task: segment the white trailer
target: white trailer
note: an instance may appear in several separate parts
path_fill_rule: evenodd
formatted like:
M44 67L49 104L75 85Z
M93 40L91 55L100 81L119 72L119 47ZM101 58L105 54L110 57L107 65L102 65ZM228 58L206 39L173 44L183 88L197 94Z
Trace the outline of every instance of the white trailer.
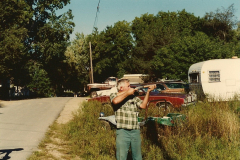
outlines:
M235 56L230 59L215 59L196 63L190 66L188 73L188 80L190 85L190 89L197 93L200 99L204 97L208 98L210 100L219 100L226 101L232 98L234 98L234 96L240 96L240 58L239 58Z

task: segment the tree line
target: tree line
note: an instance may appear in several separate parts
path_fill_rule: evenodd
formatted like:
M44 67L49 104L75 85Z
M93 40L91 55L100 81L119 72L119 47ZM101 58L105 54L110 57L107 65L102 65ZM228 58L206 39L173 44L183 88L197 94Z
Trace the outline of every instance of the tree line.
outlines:
M77 33L74 40L69 41L69 37L74 28L73 17L71 10L62 15L56 15L56 10L61 9L71 1L69 0L52 0L48 1L32 0L6 0L0 2L0 17L2 21L0 31L0 78L9 78L14 85L28 86L27 87L43 96L48 96L54 94L59 94L65 89L69 89L75 92L84 90L90 79L90 47L89 42L91 42L92 58L94 82L103 82L108 76L115 76L120 78L125 74L149 74L154 81L158 78L187 80L187 72L191 64L206 60L220 58L230 58L233 56L240 56L240 25L236 20L234 6L233 4L227 8L218 9L214 12L207 13L202 17L197 17L185 10L174 12L165 12L159 11L157 15L149 14L143 14L130 22L124 21L119 21L111 26L107 26L103 31L99 31L96 27L91 34L85 35L82 33Z
M120 78L125 74L150 74L153 81L159 78L164 79L176 79L187 80L187 75L190 65L198 62L212 59L227 58L234 56L240 56L240 25L237 21L234 15L234 6L233 4L227 8L218 9L214 12L207 13L202 17L197 17L185 10L174 12L159 12L155 15L151 14L144 14L130 22L124 21L120 21L111 26L107 26L106 29L100 32L96 29L91 35L77 34L65 53L69 59L68 63L73 67L78 74L79 81L81 84L89 82L89 73L90 69L89 54L89 41L91 44L94 82L103 82L108 76L115 76Z
M67 65L63 62L65 59L64 53L69 43L69 38L74 28L74 23L72 22L73 16L71 10L61 15L57 15L56 11L63 8L65 6L70 3L70 0L50 0L46 1L38 0L5 0L0 2L0 18L1 22L0 35L0 77L1 81L10 81L11 84L17 86L21 86L29 88L32 92L36 92L40 96L49 96L60 91L63 84Z

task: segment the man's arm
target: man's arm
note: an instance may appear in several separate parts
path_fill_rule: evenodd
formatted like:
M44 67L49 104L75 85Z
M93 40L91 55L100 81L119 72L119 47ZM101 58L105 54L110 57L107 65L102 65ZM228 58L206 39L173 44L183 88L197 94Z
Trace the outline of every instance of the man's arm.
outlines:
M149 100L149 96L150 92L156 88L156 85L149 85L148 88L148 90L141 105L140 104L140 108L145 109L147 106L147 104Z
M129 89L129 90L118 93L117 95L112 101L113 104L117 104L121 103L124 99L131 95L133 95L136 90L132 88Z

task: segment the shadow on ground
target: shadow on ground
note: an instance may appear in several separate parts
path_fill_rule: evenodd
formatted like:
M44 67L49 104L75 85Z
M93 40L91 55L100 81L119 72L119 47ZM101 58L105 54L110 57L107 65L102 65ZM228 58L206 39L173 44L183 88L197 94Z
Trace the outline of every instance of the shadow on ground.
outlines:
M0 160L7 160L11 158L9 155L14 151L21 151L24 149L22 148L17 148L13 149L6 149L0 150L0 155L5 154L3 157L0 157L1 159Z

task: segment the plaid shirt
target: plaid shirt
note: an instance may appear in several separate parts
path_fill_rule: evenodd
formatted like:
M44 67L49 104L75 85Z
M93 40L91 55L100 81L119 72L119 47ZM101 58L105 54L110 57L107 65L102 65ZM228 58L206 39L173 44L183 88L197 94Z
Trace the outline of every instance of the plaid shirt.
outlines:
M130 129L140 129L138 122L138 114L139 114L138 110L142 102L143 101L139 98L135 96L130 96L126 98L119 108L120 109L115 110L115 116L117 124L117 128ZM110 98L111 102L117 95L117 93L112 93L111 95L110 93ZM113 108L115 107L113 103Z

